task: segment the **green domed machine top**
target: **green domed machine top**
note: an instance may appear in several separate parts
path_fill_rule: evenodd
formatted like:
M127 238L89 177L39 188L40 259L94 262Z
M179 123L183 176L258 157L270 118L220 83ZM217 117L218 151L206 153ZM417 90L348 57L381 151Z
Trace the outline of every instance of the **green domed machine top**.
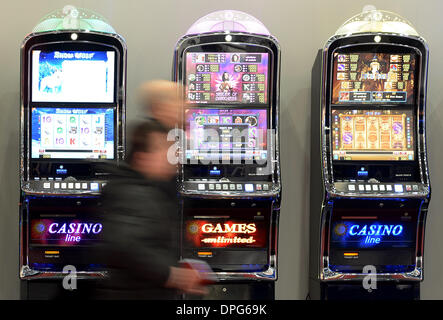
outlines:
M107 171L102 169L105 163L123 161L125 149L126 77L126 42L102 16L91 11L70 6L47 14L26 37L21 47L20 188L20 267L19 274L22 281L22 298L47 297L54 293L60 285L65 266L73 266L79 279L100 279L106 276L105 266L100 265L92 251L92 244L100 241L103 227L96 210L102 188L106 184ZM95 231L72 234L63 231L54 233L57 228L70 225L94 227ZM42 281L28 281L38 278Z

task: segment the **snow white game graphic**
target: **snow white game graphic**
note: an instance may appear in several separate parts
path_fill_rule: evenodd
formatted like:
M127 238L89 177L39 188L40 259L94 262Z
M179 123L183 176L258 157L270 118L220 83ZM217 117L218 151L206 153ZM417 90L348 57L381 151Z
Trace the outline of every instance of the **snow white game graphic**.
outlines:
M187 53L186 66L186 94L188 103L228 103L263 104L267 103L268 59L268 53Z
M32 102L95 102L112 103L114 100L114 84L115 52L111 51L52 51L48 52L37 50L32 50Z

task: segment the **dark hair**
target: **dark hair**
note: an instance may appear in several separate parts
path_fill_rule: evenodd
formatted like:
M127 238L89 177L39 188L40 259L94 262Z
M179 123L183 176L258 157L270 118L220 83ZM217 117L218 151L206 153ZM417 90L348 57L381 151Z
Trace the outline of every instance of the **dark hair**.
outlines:
M151 150L150 141L148 138L149 135L153 133L166 133L169 131L163 125L154 119L149 119L136 124L132 127L130 139L129 146L126 158L126 162L130 163L133 157L135 152L147 152Z

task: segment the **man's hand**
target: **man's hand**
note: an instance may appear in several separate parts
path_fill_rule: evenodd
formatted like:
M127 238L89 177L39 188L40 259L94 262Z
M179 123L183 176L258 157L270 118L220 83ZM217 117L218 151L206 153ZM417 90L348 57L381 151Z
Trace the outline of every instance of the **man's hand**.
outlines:
M202 284L203 280L199 274L199 272L193 269L184 268L170 267L170 274L165 286L169 288L175 288L184 292L191 294L204 295L208 293L206 288Z

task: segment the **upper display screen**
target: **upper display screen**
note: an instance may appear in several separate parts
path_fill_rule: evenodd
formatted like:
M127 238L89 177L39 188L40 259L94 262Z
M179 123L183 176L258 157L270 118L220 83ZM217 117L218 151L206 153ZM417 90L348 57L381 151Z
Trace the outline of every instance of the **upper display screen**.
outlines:
M32 159L114 159L114 108L32 108L32 130L31 134L32 138L31 155Z
M387 161L398 160L414 160L414 123L411 110L336 110L332 109L333 151L333 160L383 160Z
M186 95L188 103L216 103L227 104L232 103L255 104L266 104L268 97L268 53L186 53Z
M65 102L88 103L114 103L115 56L115 52L111 51L50 51L32 50L32 102Z
M189 161L206 161L213 164L222 161L259 161L266 162L267 156L267 110L261 109L187 109L185 112L186 130L187 136L186 159Z
M356 104L365 103L397 103L412 104L414 100L415 70L416 64L416 59L415 54L407 53L398 54L382 53L342 53L334 52L333 77L332 104L339 104L352 103Z

